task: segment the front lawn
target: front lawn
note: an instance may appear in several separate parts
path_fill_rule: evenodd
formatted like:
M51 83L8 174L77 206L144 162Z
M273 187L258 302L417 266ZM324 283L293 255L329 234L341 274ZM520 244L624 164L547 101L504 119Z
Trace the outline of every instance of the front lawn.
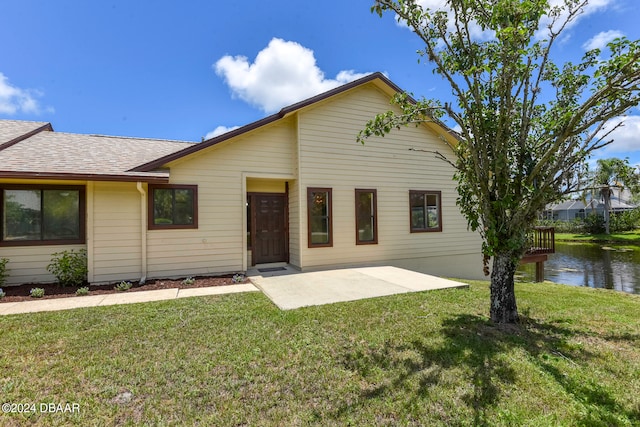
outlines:
M521 326L497 329L488 322L488 283L471 281L470 288L416 293L281 312L261 293L251 293L0 317L0 391L3 402L36 404L36 414L0 413L0 425L200 425L204 426L283 425L533 425L638 425L640 421L640 298L634 295L550 284L518 284ZM40 412L40 403L76 404L80 413Z

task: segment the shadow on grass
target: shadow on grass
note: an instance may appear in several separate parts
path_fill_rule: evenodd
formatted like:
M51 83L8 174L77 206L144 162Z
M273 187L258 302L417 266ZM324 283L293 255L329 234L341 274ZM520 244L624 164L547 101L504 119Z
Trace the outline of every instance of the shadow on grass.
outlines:
M618 425L621 419L635 420L640 416L640 410L626 411L606 389L595 382L594 377L586 373L588 381L584 382L585 372L574 377L558 367L570 365L580 370L579 363L597 356L584 347L572 345L567 341L575 334L573 330L554 324L542 323L525 315L518 326L497 327L483 317L471 315L460 315L443 322L440 336L445 339L432 340L437 344L430 344L424 339L399 344L387 341L382 346L350 348L342 357L343 366L360 376L369 386L363 388L357 403L353 402L340 408L335 416L339 419L350 412L354 406L366 405L375 399L401 401L408 414L418 405L433 404L434 399L450 398L449 406L466 405L464 412L473 414L473 425L494 425L496 421L486 412L499 402L503 387L513 384L524 372L518 372L518 361L513 361L513 348L520 349L528 363L532 363L554 380L576 401L583 403L582 420L575 420L580 425ZM450 390L433 391L439 385ZM445 421L447 409L441 409ZM459 381L461 375L466 379Z

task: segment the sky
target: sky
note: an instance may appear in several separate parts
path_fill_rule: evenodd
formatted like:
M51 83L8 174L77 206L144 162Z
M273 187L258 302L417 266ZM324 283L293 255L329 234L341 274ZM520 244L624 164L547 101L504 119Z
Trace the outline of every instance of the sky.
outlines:
M419 39L409 29L398 24L390 13L381 17L369 11L373 0L326 0L322 2L305 2L289 0L254 1L168 0L101 0L16 0L4 2L0 10L0 118L50 122L56 131L65 132L197 141L258 120L286 106L375 71L383 72L396 84L417 98L452 100L449 86L433 73L428 63L418 62ZM640 39L637 17L640 7L638 0L591 0L589 8L556 46L556 62L578 61L586 49L602 46L617 36ZM628 157L633 164L640 164L640 109L635 108L625 119L625 126L613 133L614 143L597 153L593 158ZM444 0L419 0L424 4L433 5Z

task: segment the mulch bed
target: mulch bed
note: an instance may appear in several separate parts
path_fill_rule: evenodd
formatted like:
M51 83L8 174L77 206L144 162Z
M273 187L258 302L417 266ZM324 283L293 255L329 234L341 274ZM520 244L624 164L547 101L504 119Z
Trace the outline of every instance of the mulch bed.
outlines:
M78 287L62 287L57 284L24 284L15 286L8 286L2 287L7 296L0 299L0 303L27 301L36 301L40 299L49 299L69 297L75 297ZM195 281L192 285L183 284L181 279L164 279L150 280L142 285L137 282L131 282L133 286L125 292L130 292L178 288L182 289L230 285L235 284L232 279L234 275L224 275L226 276L204 277L195 277ZM114 289L116 283L105 285L89 285L89 295L96 295L111 294L121 292ZM29 291L33 288L43 288L46 294L41 298L32 298ZM240 283L249 283L247 279Z

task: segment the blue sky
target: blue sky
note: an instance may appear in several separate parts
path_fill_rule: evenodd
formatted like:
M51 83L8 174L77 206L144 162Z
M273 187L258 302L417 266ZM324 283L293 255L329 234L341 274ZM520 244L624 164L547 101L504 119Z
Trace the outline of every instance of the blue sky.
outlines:
M382 71L394 82L417 97L450 99L450 90L431 70L427 63L418 64L416 50L421 47L418 38L407 29L397 25L390 14L382 18L370 13L371 0L328 0L323 2L273 1L143 0L82 1L78 0L21 0L4 3L0 15L0 118L51 122L56 131L198 141L203 137L257 120L285 106L370 72ZM588 44L597 44L621 33L631 39L640 39L637 17L640 8L636 0L591 0L591 8L567 33L557 49L558 61L579 59ZM634 164L640 164L640 110L634 108L627 120L627 125L615 134L615 143L596 157L629 157ZM421 0L426 4L438 3L442 0Z

